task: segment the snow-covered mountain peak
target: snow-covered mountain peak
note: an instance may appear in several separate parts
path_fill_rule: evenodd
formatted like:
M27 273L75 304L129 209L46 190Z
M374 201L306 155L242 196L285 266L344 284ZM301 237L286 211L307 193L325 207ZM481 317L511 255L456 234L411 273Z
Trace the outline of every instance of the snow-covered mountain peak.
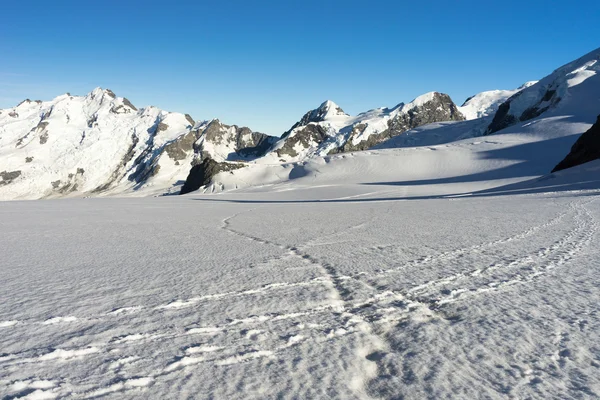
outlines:
M327 100L321 104L318 108L308 111L301 119L301 120L294 125L284 136L288 134L294 129L300 126L304 126L310 124L308 123L313 123L325 121L338 117L349 117L343 110L343 109L331 100Z
M529 81L524 83L524 84L517 88L517 90L522 90L534 85L535 84L539 82L536 80L532 80L534 81Z
M501 104L516 93L529 86L522 85L520 88L512 90L492 90L481 92L468 98L459 109L462 114L464 115L467 120L471 120L491 116L496 112Z
M320 105L317 109L313 111L315 113L315 117L322 120L326 120L332 117L339 116L348 116L339 105L330 100L327 100Z
M403 106L399 108L403 111L411 110L417 107L420 107L427 103L433 101L437 97L441 96L443 94L433 91L435 92L429 92L419 96L413 100L409 103L403 105Z
M353 116L344 113L342 109L331 101L324 102L320 107L305 114L303 118L282 136L281 140L274 146L272 155L265 158L270 162L281 160L288 162L332 153L364 150L415 127L434 122L465 120L463 116L447 94L436 92L430 92L418 97L408 104L401 103L392 109L386 108L378 108Z
M42 103L42 101L40 100L35 100L25 99L15 106L16 109L22 108L26 108L31 106L32 105L38 105Z
M100 108L107 107L109 111L115 114L130 114L139 110L127 99L123 97L117 97L113 91L109 89L102 89L100 86L94 89L84 97L84 107L92 112L97 112ZM148 109L153 107L145 107ZM91 111L95 109L97 111Z
M494 133L509 126L538 117L550 110L561 108L565 112L582 113L581 107L593 107L584 112L597 113L597 110L593 109L597 95L600 90L600 62L600 47L574 61L564 65L534 84L518 92L502 103L488 128L488 133ZM569 111L571 97L577 97L578 101L574 109ZM584 97L590 101L582 101Z

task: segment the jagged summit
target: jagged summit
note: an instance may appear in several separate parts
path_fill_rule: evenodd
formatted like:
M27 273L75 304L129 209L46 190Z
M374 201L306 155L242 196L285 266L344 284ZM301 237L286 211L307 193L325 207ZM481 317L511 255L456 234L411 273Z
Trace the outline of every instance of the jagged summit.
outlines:
M339 105L330 100L327 100L321 104L316 110L313 110L314 116L313 114L314 119L325 120L331 117L338 116L348 116Z
M348 115L336 104L331 101L323 102L320 107L305 114L302 119L283 135L281 140L273 146L277 160L295 161L303 158L339 152L364 150L381 142L415 127L434 122L464 120L463 116L447 94L436 92L430 92L416 98L408 104L401 103L392 109L384 108L375 109L353 116Z
M283 137L287 137L291 132L298 127L307 125L310 123L315 123L324 121L333 117L348 116L343 110L343 109L331 100L326 100L317 108L309 111L305 113L303 117L286 132L283 135Z
M539 82L528 82L514 90L491 90L471 97L459 108L446 93L434 92L425 93L408 103L400 103L392 109L385 107L372 109L354 116L346 114L335 102L328 100L308 112L288 131L278 138L254 132L249 128L225 124L217 119L196 122L191 116L162 110L151 106L138 109L126 98L117 96L112 90L98 87L83 96L61 95L49 101L25 100L18 105L0 112L0 199L25 199L74 195L114 194L154 189L160 193L178 191L187 176L195 186L215 181L212 174L242 176L256 165L288 165L335 153L359 151L372 148L400 135L412 137L424 130L431 130L430 137L443 142L431 128L418 128L435 123L444 126L454 125L453 132L444 131L439 135L460 138L477 136L498 131L522 121L548 115L587 115L597 115L597 95L600 91L600 48L581 58L558 69ZM446 124L466 120L476 120L472 123ZM192 176L190 170L197 165Z

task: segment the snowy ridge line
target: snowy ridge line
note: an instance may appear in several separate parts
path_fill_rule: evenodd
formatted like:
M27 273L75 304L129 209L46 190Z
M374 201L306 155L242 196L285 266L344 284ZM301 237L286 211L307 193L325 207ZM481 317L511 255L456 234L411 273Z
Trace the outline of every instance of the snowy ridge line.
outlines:
M397 273L404 269L429 264L438 261L443 261L456 258L463 254L474 251L486 248L500 245L512 242L518 240L522 240L534 235L541 230L551 227L557 224L575 209L575 205L571 204L568 211L560 214L551 220L543 224L529 228L518 234L504 238L471 246L456 249L434 255L422 257L406 262L399 266L393 268L375 271L375 274L368 274L373 277L384 276L393 273ZM358 273L348 276L353 278L365 275L365 273Z

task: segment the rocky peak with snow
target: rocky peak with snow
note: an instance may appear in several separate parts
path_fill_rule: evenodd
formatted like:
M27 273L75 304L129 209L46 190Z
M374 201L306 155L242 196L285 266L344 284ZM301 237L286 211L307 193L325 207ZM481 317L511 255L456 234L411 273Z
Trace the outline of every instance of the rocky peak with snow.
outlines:
M386 108L381 108L362 113L354 117L344 113L342 109L331 101L324 102L320 107L305 114L303 118L284 134L281 140L273 147L278 159L287 161L296 160L315 155L321 155L340 152L364 150L383 141L416 127L435 122L464 120L463 116L447 94L431 92L418 97L409 103L401 103L392 109Z
M92 194L96 195L129 192L169 191L175 182L183 182L193 165L201 163L204 158L212 158L224 162L231 159L248 159L264 153L275 138L243 128L221 124L218 120L196 123L189 115L167 112L152 106L138 109L128 99L116 96L110 89L96 88L84 96L61 95L48 102L26 100L11 109L0 111L0 199L63 197L71 195Z
M315 123L325 121L333 117L339 116L344 117L348 117L348 115L344 112L342 108L332 101L328 100L321 104L318 108L308 111L304 115L297 123L292 126L292 128L283 134L282 137L288 136L291 131L298 127L307 125L314 122Z
M344 145L340 147L339 151L350 151L365 150L384 141L420 126L436 122L455 121L463 121L465 118L458 108L447 94L436 92L431 92L420 96L409 103L399 105L389 113L389 118L386 122L387 128L381 131L365 136L368 126L364 124L355 124L348 139Z
M97 88L84 96L61 95L50 101L25 100L14 107L0 111L0 199L26 199L89 195L106 195L127 193L154 194L177 193L185 180L187 191L220 180L214 174L243 175L259 165L286 166L334 153L365 150L377 146L393 146L397 142L416 143L417 136L430 138L417 143L437 143L494 133L523 121L556 116L597 115L600 86L600 48L558 69L538 82L530 82L512 91L488 91L473 96L458 108L447 94L436 92L427 93L408 103L401 103L393 108L376 108L351 117L333 102L327 100L314 110L310 110L279 139L235 125L227 125L218 120L196 122L191 116L162 110L152 106L140 108L108 89ZM589 123L585 117L580 123Z
M600 49L596 49L582 57L557 69L551 74L539 81L522 89L501 104L487 130L488 135L515 124L533 119L553 109L569 106L569 99L580 91L580 86L584 81L588 81L586 86L594 85L600 88L600 77L598 73L600 69ZM585 92L580 95L588 96L595 91L586 87Z
M327 100L320 105L317 109L310 111L303 117L301 121L302 125L306 125L310 122L318 122L323 121L332 117L339 116L349 116L343 111L344 110L331 100Z

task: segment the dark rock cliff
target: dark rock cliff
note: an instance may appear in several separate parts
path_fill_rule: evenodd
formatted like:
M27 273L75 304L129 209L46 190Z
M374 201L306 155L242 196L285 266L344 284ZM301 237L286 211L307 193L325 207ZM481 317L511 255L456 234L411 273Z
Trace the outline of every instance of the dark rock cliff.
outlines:
M600 159L600 115L599 115L595 124L587 131L582 134L572 147L570 153L551 171L554 172L573 167L585 163L598 159Z

